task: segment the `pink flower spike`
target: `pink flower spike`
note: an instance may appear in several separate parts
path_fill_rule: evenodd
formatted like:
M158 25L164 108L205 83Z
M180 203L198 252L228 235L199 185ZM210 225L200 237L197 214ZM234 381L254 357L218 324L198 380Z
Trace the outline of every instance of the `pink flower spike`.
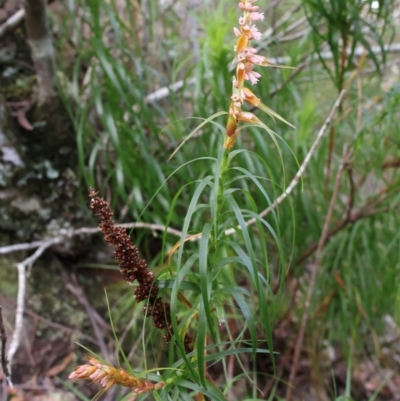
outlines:
M254 12L258 11L259 7L260 6L251 6L250 11Z
M254 12L250 13L248 17L250 21L264 20L264 13L263 13Z
M234 33L236 37L240 37L241 35L241 34L240 30L235 27L234 28L233 27Z
M244 17L240 17L239 20L238 19L240 25L244 25L246 23L246 19Z

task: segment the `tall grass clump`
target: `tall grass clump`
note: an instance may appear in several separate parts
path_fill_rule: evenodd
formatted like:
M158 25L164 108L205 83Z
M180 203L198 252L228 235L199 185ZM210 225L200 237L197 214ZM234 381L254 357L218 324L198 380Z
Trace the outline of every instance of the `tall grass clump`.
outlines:
M388 91L384 88L382 75L390 58L389 49L395 33L393 17L394 1L380 2L372 7L374 2L359 0L344 1L322 0L305 0L303 4L310 31L315 54L328 78L338 92L346 89L347 95L339 110L340 118L346 121L330 129L328 146L315 157L309 168L313 179L309 183L307 193L303 193L302 207L296 211L306 218L308 227L301 227L303 236L311 235L315 243L321 232L322 220L309 206L311 199L324 210L328 209L327 201L334 187L335 175L340 162L344 143L349 147L351 155L347 163L345 178L341 182L341 201L336 203L329 237L324 250L324 265L317 286L322 295L316 297L316 316L321 316L328 326L329 339L334 342L340 339L346 350L349 337L354 338L360 352L367 332L375 334L382 328L382 317L385 312L393 313L392 308L378 307L390 299L383 294L390 294L393 303L394 288L387 287L393 274L397 274L398 256L392 252L393 241L397 238L389 221L397 221L397 215L394 211L398 204L398 199L394 192L399 183L392 170L384 162L393 157L392 147L386 145L398 135L393 130L393 117L398 99L398 89L395 85ZM300 267L311 253L300 244Z
M256 85L261 76L257 67L278 67L259 54L251 42L262 38L256 23L264 19L264 13L259 12L254 0L242 0L239 4L241 15L234 30L236 38L234 65L234 76L231 82L231 93L225 93L230 110L218 112L204 119L173 152L171 157L178 157L187 140L202 128L211 125L219 132L215 148L209 148L207 155L187 160L173 172L173 176L199 162L204 166L198 177L194 176L178 190L168 204L165 226L174 225L174 215L182 212L184 191L192 195L186 206L179 240L173 247L163 249L164 265L154 274L147 269L147 263L138 256L138 251L122 228L114 227L109 204L92 191L91 209L103 219L100 225L107 242L116 248L114 254L119 263L121 271L129 283L139 282L134 294L138 301L146 301L145 314L152 317L156 327L166 331L165 339L169 351L167 367L155 367L160 375L151 375L149 371L135 373L121 348L120 353L128 370L112 367L96 356L88 358L90 364L79 366L70 379L87 379L100 382L105 391L116 383L133 388L133 397L153 391L156 399L177 400L209 397L216 400L225 400L237 381L243 378L251 387L248 397L257 397L257 374L243 365L250 366L257 354L262 354L274 364L272 341L272 323L276 317L276 301L272 289L283 277L286 266L287 253L281 248L278 215L272 206L271 217L261 218L258 204L261 198L264 206L272 205L270 190L276 186L269 175L268 161L251 150L235 147L239 137L247 136L250 142L253 135L264 135L264 140L280 155L281 140L273 130L251 111L246 111L246 106L264 111L271 119L290 124L262 102L248 86ZM117 67L106 52L102 74L117 74ZM263 167L263 175L256 175L239 162L244 158L250 165L255 163ZM146 210L153 207L163 189L162 184ZM240 366L243 372L232 375L232 364ZM221 116L227 116L226 128L221 123ZM122 100L128 102L127 96L134 96L125 94Z
M78 51L78 56L72 68L68 100L77 134L81 179L88 186L93 186L105 192L113 192L113 206L126 204L130 214L136 218L140 215L154 192L174 169L166 164L166 151L170 145L171 139L165 131L160 134L162 123L168 124L170 118L174 120L178 117L173 111L180 108L180 95L175 97L172 88L168 95L171 76L185 81L190 65L185 69L185 63L175 65L170 54L178 49L177 59L187 59L187 43L178 48L176 43L179 39L179 27L174 26L174 10L153 7L151 3L91 1L68 1L70 19L65 21L63 27L65 37L70 37ZM152 215L145 209L141 219L149 221L160 220L156 217L167 214L172 200L170 188L178 187L182 184L173 176L169 181L169 185L161 188L152 207ZM163 86L168 94L165 107L161 104L166 95L159 100L154 91ZM171 33L164 42L156 40L165 31ZM180 134L179 125L174 129Z

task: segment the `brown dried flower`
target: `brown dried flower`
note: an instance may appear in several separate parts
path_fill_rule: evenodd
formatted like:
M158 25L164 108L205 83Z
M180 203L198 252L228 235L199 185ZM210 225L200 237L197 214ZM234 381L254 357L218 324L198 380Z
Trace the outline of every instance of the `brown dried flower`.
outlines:
M92 382L99 382L103 388L98 397L102 395L106 391L111 388L114 384L118 384L128 388L132 388L136 396L162 388L165 384L161 382L155 384L147 380L144 380L133 376L121 368L118 369L113 366L105 364L90 356L86 356L89 362L89 364L82 365L75 368L75 371L69 375L69 379L74 380L92 380Z
M116 226L111 218L113 213L110 209L109 203L102 198L97 197L98 193L93 188L89 188L89 195L91 198L90 206L95 216L101 216L100 227L105 239L111 246L115 247L114 256L119 263L120 271L125 277L128 283L133 283L136 279L139 284L134 293L135 299L139 302L147 299L147 304L143 310L146 316L152 316L154 325L160 329L165 329L167 332L164 339L169 346L173 332L171 321L170 304L163 302L162 298L158 296L159 292L159 288L155 283L155 275L148 269L146 261L139 256L139 252L137 248L131 241L129 236L124 228ZM187 352L191 351L190 346L192 338L187 332L184 339L185 348Z
M160 329L165 329L169 332L165 338L168 345L172 334L172 327L170 315L170 304L164 303L158 295L159 289L155 282L155 275L148 269L146 261L140 257L137 247L131 241L129 236L124 228L116 226L111 217L113 213L110 209L109 203L103 199L98 197L94 189L90 188L89 194L92 198L90 203L90 207L95 215L101 217L100 227L104 236L105 241L115 248L114 252L114 256L119 263L120 271L125 277L128 283L133 283L136 279L139 284L134 293L135 298L138 302L147 300L148 304L144 309L146 316L152 316L154 325Z

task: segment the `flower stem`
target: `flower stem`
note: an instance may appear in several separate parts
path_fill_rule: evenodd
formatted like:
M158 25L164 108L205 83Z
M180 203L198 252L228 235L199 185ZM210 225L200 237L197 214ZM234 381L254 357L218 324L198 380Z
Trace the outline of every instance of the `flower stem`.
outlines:
M220 165L218 181L217 200L216 205L215 216L216 222L218 225L218 218L221 214L224 204L224 186L228 170L229 170L229 161L230 149L224 148L222 150L223 153L220 157ZM213 237L212 242L216 248L217 245L216 242L217 240L216 231Z

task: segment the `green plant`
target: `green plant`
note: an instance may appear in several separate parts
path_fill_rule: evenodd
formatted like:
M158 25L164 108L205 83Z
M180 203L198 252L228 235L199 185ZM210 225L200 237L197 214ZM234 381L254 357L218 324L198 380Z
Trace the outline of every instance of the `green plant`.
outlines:
M201 392L221 400L208 378L207 369L218 364L224 384L219 387L226 399L242 376L250 383L246 397L260 397L260 374L250 369L251 358L240 356L241 351L252 356L273 339L273 328L285 319L302 319L314 259L335 187L335 177L342 168L337 197L321 252L320 265L311 297L310 312L304 342L312 355L321 356L324 340L348 356L349 337L356 343L348 365L362 359L366 349L380 355L379 341L373 341L383 329L382 314L395 315L399 259L398 248L398 179L395 166L398 159L398 85L382 92L381 85L386 61L391 61L388 44L392 2L384 2L375 16L368 8L371 2L343 2L306 0L300 3L285 0L268 14L273 26L259 43L277 63L281 57L289 65L303 64L303 70L270 69L269 79L260 80L253 93L241 87L244 69L233 64L228 36L234 13L228 0L196 10L200 26L197 41L201 45L198 53L192 54L187 40L178 33L186 19L179 21L173 8L147 9L144 4L134 8L136 21L126 20L111 6L98 2L79 3L85 9L84 22L91 31L91 42L81 37L82 50L75 66L72 85L82 170L86 186L94 186L111 195L114 211L126 205L133 218L182 229L179 242L165 231L161 251L150 262L164 300L171 299L171 323L175 332L166 366L175 368L163 373L162 380L169 383L160 393L163 398L180 399ZM287 202L275 203L299 171L299 162L307 156L315 138L312 132L323 123L333 99L341 89L346 89L338 119L331 127L329 141L322 139ZM145 372L152 341L157 343L157 332L142 325L147 335L142 334L139 308L135 307L133 337L144 336L142 349L135 362L135 370ZM135 232L135 241L146 256L151 238L147 231ZM276 121L264 124L254 110L263 107L258 97L278 114L264 108ZM160 86L169 87L168 100L148 101L150 92ZM183 334L188 330L197 337L193 351L187 354ZM242 358L250 364L232 377L228 364L244 365ZM232 66L238 83L230 100ZM248 47L242 31L238 31L238 47ZM295 131L280 123L279 115L299 128ZM287 346L291 348L297 326L290 330ZM284 378L273 386L278 397L284 384ZM352 155L343 163L343 143ZM82 86L81 69L90 64ZM120 301L115 308L131 309ZM110 27L112 44L104 33ZM178 83L183 90L175 91L172 83ZM233 113L217 112L230 106ZM223 120L229 114L227 132ZM317 358L310 365L320 367Z
M245 128L261 128L269 135L272 144L279 150L278 135L253 114L242 110L242 104L247 103L262 110L272 117L287 122L261 102L250 89L245 86L245 80L255 84L261 75L252 69L256 66L276 67L249 45L252 39L261 39L261 34L253 22L264 18L252 2L244 1L239 4L243 14L239 19L240 29L234 28L237 37L236 52L237 64L229 113L217 113L205 120L205 123L212 123L223 132L222 126L215 120L222 114L228 114L226 133L221 139L218 155L211 154L207 158L211 163L202 176L186 184L194 190L184 218L180 242L169 251L167 267L159 272L156 278L147 270L146 263L138 257L136 248L130 244L129 237L110 220L111 213L107 201L97 198L93 190L91 207L97 215L102 215L101 227L106 240L116 247L115 256L120 263L121 271L130 283L137 279L140 283L134 294L138 300L147 299L146 313L153 316L156 326L167 330L166 338L169 349L169 366L162 379L166 386L164 391L173 394L178 390L179 398L188 397L191 390L223 401L225 392L229 390L228 380L220 392L207 371L208 363L222 363L226 375L225 357L232 355L238 358L241 353L250 353L254 359L257 352L272 352L272 335L270 319L275 317L274 296L271 290L274 277L269 265L268 247L277 247L279 258L276 274L280 275L278 265L286 260L279 242L279 230L275 211L271 222L259 216L253 192L259 193L267 204L272 204L265 188L265 178L256 176L249 170L233 163L244 153L266 167L267 163L259 156L245 150L232 151L238 135ZM72 379L94 379L98 363L94 361L91 367L84 365L80 367L71 375ZM171 285L170 305L158 298L159 283L169 281ZM169 225L184 186L171 202L166 225ZM102 385L108 390L109 385L121 383L116 372ZM268 343L269 351L258 348L261 331ZM243 371L244 375L252 382L256 379L249 372ZM222 336L220 330L223 325L227 333L227 339ZM264 232L268 232L272 240L268 245ZM240 277L247 283L244 287L237 284ZM191 345L192 337L186 332L196 332ZM109 369L101 368L106 378ZM235 332L230 328L234 321L236 326ZM258 255L255 246L263 250ZM153 198L157 199L162 186ZM248 220L254 218L255 222L248 224Z

